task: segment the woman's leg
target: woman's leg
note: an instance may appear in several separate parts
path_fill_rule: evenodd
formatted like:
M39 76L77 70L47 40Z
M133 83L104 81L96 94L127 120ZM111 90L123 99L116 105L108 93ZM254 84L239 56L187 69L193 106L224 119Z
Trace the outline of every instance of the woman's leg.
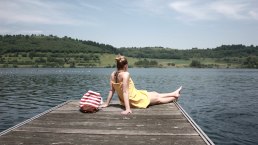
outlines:
M150 105L154 105L161 104L169 103L177 99L178 99L179 95L180 97L180 92L182 88L181 86L180 89L179 87L176 91L169 93L162 93L152 92L148 92L148 95L150 99Z

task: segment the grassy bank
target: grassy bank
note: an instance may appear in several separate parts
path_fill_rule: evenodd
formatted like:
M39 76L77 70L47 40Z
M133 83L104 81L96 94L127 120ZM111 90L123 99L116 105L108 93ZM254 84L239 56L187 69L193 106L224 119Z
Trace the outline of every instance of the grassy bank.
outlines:
M115 67L115 62L114 58L117 56L115 54L103 53L95 53L91 54L79 53L73 53L69 54L61 53L55 54L57 53L51 53L35 53L34 54L28 53L9 53L1 56L0 63L0 67L15 67L19 68L26 67L62 67L67 68L74 67L78 68L79 67ZM184 60L184 59L143 59L128 57L129 65L131 67L190 67L193 60L198 60L201 65L199 66L193 66L196 67L223 68L238 68L242 66L235 63L226 63L220 60L215 59L211 58L195 59ZM142 60L153 61L157 62L157 65L153 66L139 66L135 65L135 63Z

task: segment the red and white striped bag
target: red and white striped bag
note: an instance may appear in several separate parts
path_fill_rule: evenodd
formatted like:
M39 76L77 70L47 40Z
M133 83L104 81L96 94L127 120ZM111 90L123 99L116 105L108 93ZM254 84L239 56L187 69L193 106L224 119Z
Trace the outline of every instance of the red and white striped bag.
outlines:
M100 94L101 93L99 93L89 90L88 92L84 94L80 101L80 111L84 113L93 113L98 111L100 106L102 103L102 98Z

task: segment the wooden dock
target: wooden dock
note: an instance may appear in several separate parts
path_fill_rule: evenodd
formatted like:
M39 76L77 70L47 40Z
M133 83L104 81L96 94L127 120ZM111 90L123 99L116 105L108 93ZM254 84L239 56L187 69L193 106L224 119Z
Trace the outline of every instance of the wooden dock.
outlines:
M160 144L169 145L175 144L180 145L197 145L214 144L177 103L171 103L169 104L152 106L147 109L133 109L133 114L125 116L120 114L122 110L121 106L116 102L109 107L103 109L96 113L90 114L80 113L78 107L79 101L71 100L42 113L15 126L0 133L0 145L29 145L33 144L42 145L103 145L112 145L139 145L143 144L145 145L150 144L156 145Z

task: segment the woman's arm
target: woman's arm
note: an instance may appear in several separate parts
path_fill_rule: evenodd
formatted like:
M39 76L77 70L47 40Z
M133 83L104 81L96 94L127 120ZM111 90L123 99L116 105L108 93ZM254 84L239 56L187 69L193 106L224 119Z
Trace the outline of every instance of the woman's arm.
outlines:
M123 114L127 114L132 113L130 106L129 99L129 80L130 76L128 72L126 73L124 73L123 76L123 91L124 103L126 110L120 113Z
M109 94L108 94L106 102L101 105L101 107L107 107L109 104L115 92L115 90L112 84L112 80L113 72L110 77L110 87Z

